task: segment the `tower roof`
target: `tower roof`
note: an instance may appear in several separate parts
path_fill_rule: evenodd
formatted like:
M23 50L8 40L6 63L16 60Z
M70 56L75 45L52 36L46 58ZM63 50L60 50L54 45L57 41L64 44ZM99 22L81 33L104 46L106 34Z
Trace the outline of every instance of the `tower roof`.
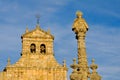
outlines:
M39 25L36 25L36 28L23 34L21 37L22 38L35 38L33 37L42 38L49 38L54 39L54 36L52 34L51 35L49 31L45 31L41 29Z

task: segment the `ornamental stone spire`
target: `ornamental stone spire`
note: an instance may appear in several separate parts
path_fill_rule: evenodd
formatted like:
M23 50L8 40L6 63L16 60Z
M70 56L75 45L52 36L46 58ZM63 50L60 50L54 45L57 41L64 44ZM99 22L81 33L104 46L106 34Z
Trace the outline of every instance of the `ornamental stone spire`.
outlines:
M70 76L70 80L80 80L82 78L80 76L80 79L79 79L78 75L79 77L77 69L78 68L78 64L76 63L76 59L74 57L73 62L74 63L70 66L73 70L72 74Z
M92 64L90 66L91 70L92 68L92 73L90 75L90 80L101 80L101 76L97 73L96 68L97 70L98 66L99 65L95 64L95 60L93 58L92 60Z
M7 67L10 66L11 63L10 58L8 58L7 63Z
M82 12L78 11L76 13L76 18L73 24L72 30L73 30L74 33L75 31L77 41L78 51L78 64L77 71L79 71L79 76L82 76L81 79L78 80L87 80L88 79L88 75L89 71L88 65L86 52L85 39L86 33L88 30L88 26L86 22L82 17Z
M27 25L25 32L26 33L30 32L29 31L28 27Z
M72 31L75 33L77 41L78 53L77 51L78 59L78 63L76 63L76 59L73 60L74 63L71 65L71 67L73 70L73 71L70 76L70 80L88 80L89 77L90 79L91 80L101 80L101 76L97 74L96 70L98 66L94 63L94 60L92 60L92 64L90 66L91 69L93 70L91 74L88 66L87 57L86 51L85 40L86 33L88 30L88 26L86 22L82 17L82 12L78 11L76 13L76 19L75 19L72 27Z

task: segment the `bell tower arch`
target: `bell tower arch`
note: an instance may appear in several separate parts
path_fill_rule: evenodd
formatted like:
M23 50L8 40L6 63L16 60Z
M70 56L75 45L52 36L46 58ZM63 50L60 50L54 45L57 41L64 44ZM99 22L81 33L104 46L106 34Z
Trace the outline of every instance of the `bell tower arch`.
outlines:
M46 45L45 44L41 44L40 47L40 53L42 54L46 54Z
M32 53L36 53L36 46L33 42L30 46L30 52Z

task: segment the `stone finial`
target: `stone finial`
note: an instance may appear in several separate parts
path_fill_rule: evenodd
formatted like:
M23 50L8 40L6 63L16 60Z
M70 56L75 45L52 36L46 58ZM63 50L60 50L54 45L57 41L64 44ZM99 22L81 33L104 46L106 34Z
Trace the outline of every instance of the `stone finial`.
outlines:
M10 64L10 58L8 58L7 62L7 66L11 65Z
M73 64L70 66L74 71L77 67L78 69L78 64L76 62L76 58L74 58L73 60Z
M79 76L77 71L78 65L76 62L76 61L75 57L73 60L73 64L70 66L73 70L72 74L70 76L70 80L78 80Z
M95 72L97 71L95 70L99 67L97 66L99 65L95 64L95 60L93 58L92 61L92 65L91 63L90 68Z
M25 32L26 33L30 32L29 31L28 27L27 25Z
M36 29L40 29L40 25L38 23L36 26Z
M90 66L91 70L92 68L92 73L90 75L90 80L101 80L101 76L97 73L96 68L97 70L98 66L99 65L95 64L95 60L93 58L92 60L92 64Z

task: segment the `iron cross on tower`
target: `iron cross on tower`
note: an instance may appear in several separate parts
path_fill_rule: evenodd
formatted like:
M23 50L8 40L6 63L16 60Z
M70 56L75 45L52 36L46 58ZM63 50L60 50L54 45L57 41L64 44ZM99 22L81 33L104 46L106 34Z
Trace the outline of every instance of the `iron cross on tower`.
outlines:
M37 20L37 24L39 24L40 16L38 13L36 16Z

